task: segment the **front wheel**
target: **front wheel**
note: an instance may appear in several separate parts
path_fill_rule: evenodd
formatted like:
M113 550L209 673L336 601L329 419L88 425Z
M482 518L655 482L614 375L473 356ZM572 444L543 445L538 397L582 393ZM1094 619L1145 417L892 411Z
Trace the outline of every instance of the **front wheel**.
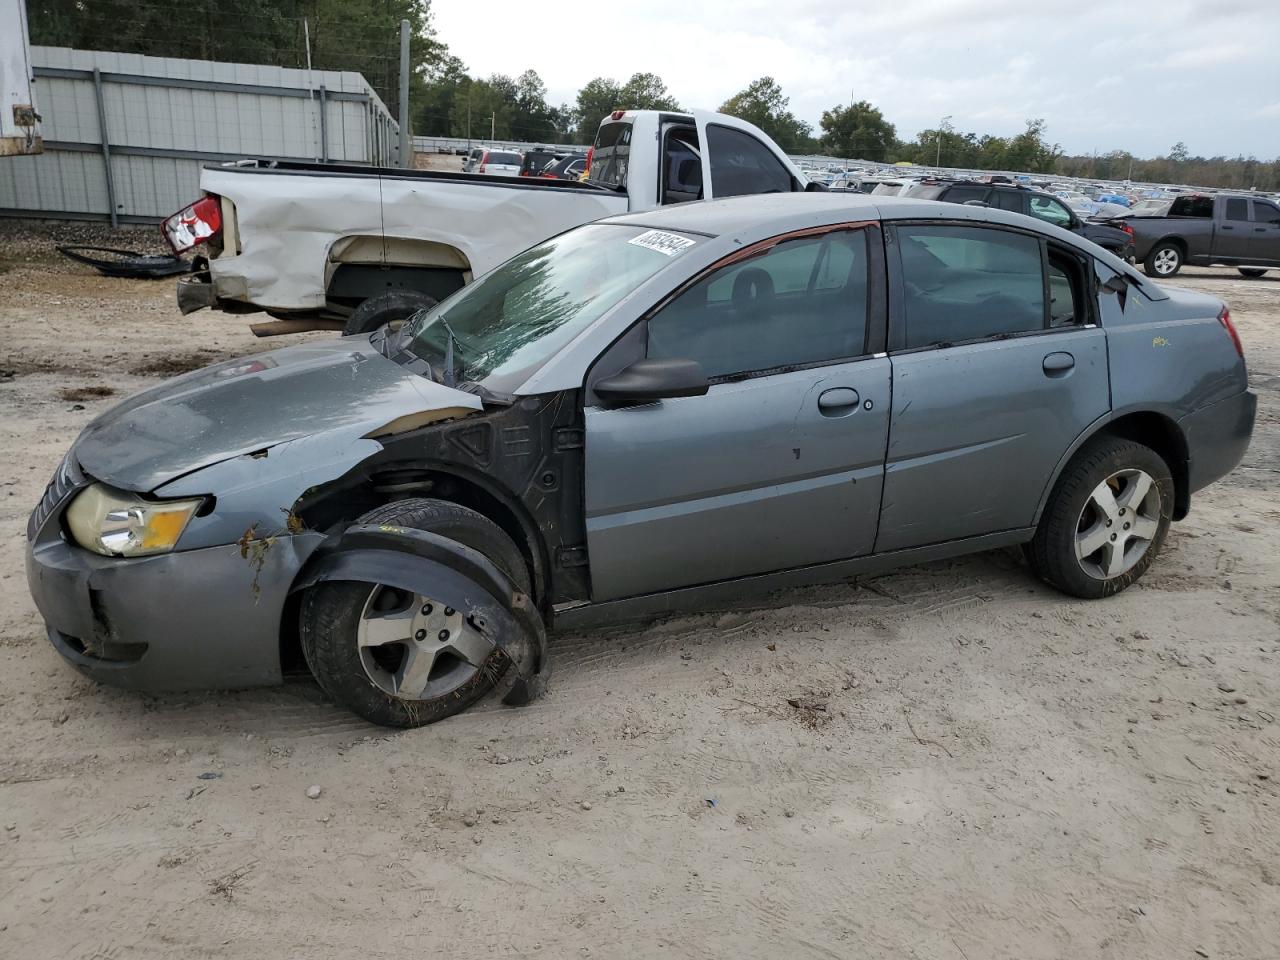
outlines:
M391 291L374 296L362 301L348 318L344 326L344 336L371 332L388 323L406 320L418 311L435 306L438 301L429 295L415 290L404 289Z
M492 690L512 664L508 654L491 643L467 617L430 596L380 584L355 581L319 582L306 593L301 612L301 637L304 656L318 684L330 697L371 722L392 727L414 727L432 723L460 712ZM531 580L523 556L508 535L481 514L459 505L432 499L398 501L364 515L358 523L387 524L431 532L463 544L482 553L527 594Z
M1262 268L1250 268L1242 267L1237 270L1243 277L1254 279L1264 276L1267 272L1267 270Z
M1175 489L1168 465L1154 450L1136 442L1103 436L1088 443L1069 463L1055 486L1033 539L1025 552L1037 576L1063 592L1086 599L1097 599L1117 594L1141 577L1159 553L1172 519Z
M1176 275L1183 265L1183 255L1181 247L1177 243L1167 242L1156 245L1149 253L1144 261L1144 271L1147 275L1159 278L1167 278Z

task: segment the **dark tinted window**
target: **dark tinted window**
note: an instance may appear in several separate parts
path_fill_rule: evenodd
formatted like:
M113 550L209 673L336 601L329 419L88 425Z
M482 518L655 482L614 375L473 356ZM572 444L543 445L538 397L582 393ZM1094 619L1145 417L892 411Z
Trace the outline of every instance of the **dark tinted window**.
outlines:
M1042 329L1045 324L1044 281L1038 240L1029 236L980 227L912 226L898 229L905 290L906 348L914 348Z
M772 192L789 192L793 188L791 175L779 159L756 138L739 130L712 124L707 129L713 195L718 198Z
M1232 221L1246 221L1249 219L1248 212L1248 201L1243 198L1227 198L1226 205L1225 219Z
M1213 198L1209 196L1184 196L1174 200L1167 214L1172 217L1188 217L1209 218L1213 216Z
M1017 213L1024 212L1022 192L1012 190L1000 190L996 189L988 201L991 206L1004 210Z
M857 356L864 352L867 318L867 253L865 231L843 231L823 236L782 242L763 255L723 268L688 289L648 322L648 357L697 359L709 378Z
M520 154L512 152L508 152L490 151L486 159L486 164L509 165L520 166L522 162L522 158Z
M590 181L614 187L626 188L627 174L632 128L632 124L625 122L613 122L602 125L597 133L589 176Z
M1253 200L1253 219L1256 222L1267 223L1280 223L1280 207L1265 201L1257 200Z
M989 188L982 185L957 185L949 188L942 199L949 202L962 204L972 200L985 201Z

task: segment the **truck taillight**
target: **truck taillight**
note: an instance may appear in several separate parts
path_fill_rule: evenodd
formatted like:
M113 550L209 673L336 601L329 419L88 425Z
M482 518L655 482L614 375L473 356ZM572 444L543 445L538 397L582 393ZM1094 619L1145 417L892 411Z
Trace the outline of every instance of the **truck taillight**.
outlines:
M171 216L161 223L162 232L175 254L180 254L207 240L221 230L222 223L220 197L208 195Z
M1230 315L1228 308L1224 306L1218 317L1219 321L1230 338L1239 356L1243 359L1244 356L1242 343Z
M584 175L589 175L594 153L594 144L588 150L585 162Z

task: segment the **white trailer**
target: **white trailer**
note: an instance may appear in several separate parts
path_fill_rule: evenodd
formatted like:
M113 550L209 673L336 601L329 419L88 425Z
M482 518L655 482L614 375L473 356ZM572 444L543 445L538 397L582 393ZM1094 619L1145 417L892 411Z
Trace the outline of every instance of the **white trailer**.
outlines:
M29 45L29 34L24 0L0 0L0 157L42 153L43 145L39 124L39 117L32 92L32 73Z

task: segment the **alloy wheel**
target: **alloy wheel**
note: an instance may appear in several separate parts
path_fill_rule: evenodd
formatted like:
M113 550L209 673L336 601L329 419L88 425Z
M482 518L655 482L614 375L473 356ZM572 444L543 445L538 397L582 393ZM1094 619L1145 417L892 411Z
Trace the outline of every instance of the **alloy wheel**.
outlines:
M390 695L407 700L427 700L439 698L460 688L480 671L494 650L492 643L461 613L436 601L413 593L379 585L372 589L361 612L356 638L362 664L370 681Z
M1166 275L1171 273L1178 267L1179 259L1177 252L1171 248L1167 247L1157 252L1153 261L1156 272L1162 275Z
M1150 547L1159 529L1162 505L1159 486L1149 474L1139 469L1127 469L1114 472L1092 491L1078 519L1075 546L1077 561L1084 572L1095 579L1109 580L1127 573L1137 565Z

